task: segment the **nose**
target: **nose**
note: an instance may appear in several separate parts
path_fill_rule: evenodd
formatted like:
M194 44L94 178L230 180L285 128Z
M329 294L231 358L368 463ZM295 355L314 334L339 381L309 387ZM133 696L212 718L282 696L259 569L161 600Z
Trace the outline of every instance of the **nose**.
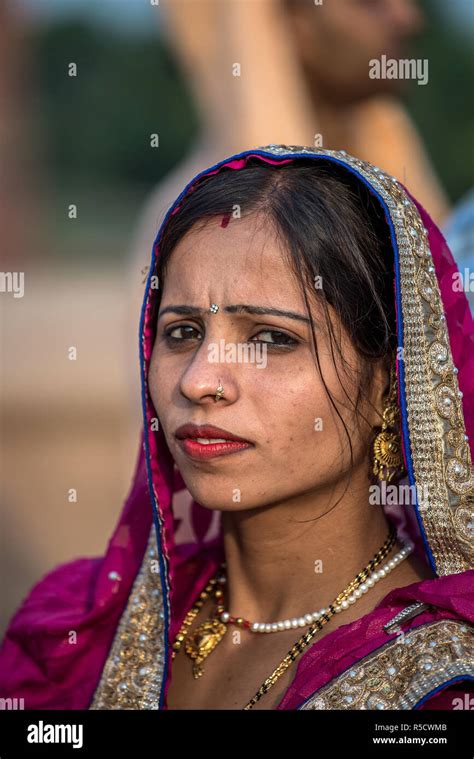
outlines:
M215 348L210 354L209 347L213 345L209 341L205 341L199 348L189 365L185 369L180 379L179 388L181 395L194 404L205 405L227 405L234 402L238 395L236 378L230 368L229 364L211 360L211 356L215 354ZM216 394L221 396L217 401ZM218 393L220 386L222 391Z

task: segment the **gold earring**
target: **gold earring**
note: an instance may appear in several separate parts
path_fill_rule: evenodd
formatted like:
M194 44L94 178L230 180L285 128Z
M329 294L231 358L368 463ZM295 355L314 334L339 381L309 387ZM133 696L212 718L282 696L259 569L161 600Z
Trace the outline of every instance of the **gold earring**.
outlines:
M219 384L216 390L215 397L215 401L216 401L220 400L223 396L224 389L219 379Z
M391 369L390 388L385 407L383 411L381 430L376 436L373 445L373 473L378 479L390 482L397 474L403 475L405 471L401 447L401 440L399 430L400 411L397 402L397 383L395 363L393 363Z

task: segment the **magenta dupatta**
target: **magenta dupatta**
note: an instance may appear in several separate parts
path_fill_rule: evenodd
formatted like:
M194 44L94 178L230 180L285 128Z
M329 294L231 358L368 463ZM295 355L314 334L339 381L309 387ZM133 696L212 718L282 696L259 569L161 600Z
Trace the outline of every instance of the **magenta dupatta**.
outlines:
M189 518L195 540L182 545L175 539L180 526L172 507L173 495L185 488L161 433L150 433L140 441L139 454L129 494L104 558L82 558L59 566L37 583L12 619L0 652L0 698L24 698L25 709L85 709L90 706L134 582L141 565L152 525L156 526L160 561L160 581L165 597L165 613L168 630L165 651L167 676L162 689L160 707L166 709L166 695L171 675L170 644L192 602L223 559L221 533L206 541L213 513L191 500ZM439 571L427 536L414 514L389 514L401 536L411 536L419 553L434 569L438 577L393 590L370 613L327 634L308 649L295 664L294 676L277 709L296 709L311 695L390 640L382 626L413 601L427 602L431 607L413 620L412 629L434 620L453 619L474 624L474 570L472 564L463 571L448 573ZM458 271L444 238L423 208L415 201L425 227L446 318L453 361L458 368L458 382L463 394L464 421L472 455L474 442L474 326L465 295L452 289L453 273ZM250 155L272 164L297 160L298 150L280 149L277 156L268 146L234 156L201 173L190 182L168 212L155 242L153 256L159 254L159 238L168 219L179 210L181 200L199 178L220 171L224 166L236 170L245 166ZM140 328L141 367L144 428L150 430L149 419L155 414L147 388L147 375L153 341L153 327L148 318L155 293L149 287L154 267L154 256L146 288ZM456 678L452 679L416 708L451 708ZM336 158L344 166L344 154L315 150L314 158ZM409 440L405 437L404 454L407 462ZM397 304L398 320L403 317Z

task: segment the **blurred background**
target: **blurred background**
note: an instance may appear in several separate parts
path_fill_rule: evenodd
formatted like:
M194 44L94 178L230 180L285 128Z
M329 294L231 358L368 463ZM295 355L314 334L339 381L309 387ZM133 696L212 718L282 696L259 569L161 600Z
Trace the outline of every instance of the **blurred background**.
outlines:
M102 553L121 510L132 476L140 435L138 324L144 278L156 232L167 207L196 172L235 151L272 142L344 149L390 171L411 189L447 234L460 269L473 266L474 70L474 4L472 0L291 0L8 0L0 0L0 206L2 273L24 273L24 294L13 294L5 276L0 296L1 480L1 631L31 586L53 566L77 557ZM383 56L428 61L428 82L369 77L369 60Z

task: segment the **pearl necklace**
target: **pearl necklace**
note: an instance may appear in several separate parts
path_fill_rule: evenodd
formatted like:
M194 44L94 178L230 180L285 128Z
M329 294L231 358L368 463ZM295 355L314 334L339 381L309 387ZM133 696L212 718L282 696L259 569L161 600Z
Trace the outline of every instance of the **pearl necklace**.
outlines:
M292 619L269 624L271 629L266 628L267 623L252 623L239 617L224 616L225 622L219 616L226 613L223 604L223 591L219 586L227 581L222 573L226 563L222 564L216 576L210 580L186 615L172 646L172 658L174 658L184 645L186 653L193 661L193 676L197 679L203 675L202 663L224 636L229 624L233 623L248 629L253 632L276 632L296 627L309 625L309 629L294 645L282 661L244 708L249 709L260 699L309 643L316 633L328 622L334 614L342 612L355 602L402 561L414 548L407 544L377 572L374 571L386 557L396 540L396 530L391 527L386 541L369 563L349 584L326 609L315 612L304 616ZM216 614L198 626L194 632L188 634L188 629L204 604L212 595L216 599ZM266 625L262 631L260 624ZM258 629L253 626L258 624Z
M349 598L358 598L355 592L344 599L344 590L336 600L336 604L330 604L328 612L323 614L320 618L316 620L294 645L276 668L265 680L255 694L243 708L249 710L266 694L279 678L308 645L319 630L330 621L331 613L338 613L348 607L342 604L345 600L349 603ZM413 551L414 546L406 542L402 549L377 572L368 577L376 583L375 574L379 575L378 579L382 579ZM366 581L359 585L357 589L364 593L374 586ZM379 576L383 569L384 575ZM362 590L362 585L365 585L365 590ZM380 553L384 550L382 546Z
M300 617L289 618L275 622L250 622L240 617L231 616L224 608L222 604L218 604L217 611L221 622L246 628L252 632L261 633L269 633L289 630L290 629L303 628L313 624L330 611L330 608L324 608L304 615ZM378 582L385 577L402 561L413 551L413 546L409 544L404 544L403 548L399 551L384 565L379 569L369 573L367 579L355 588L351 594L334 607L334 613L338 614L347 609L372 588ZM219 576L218 581L223 585L226 581L226 577Z

